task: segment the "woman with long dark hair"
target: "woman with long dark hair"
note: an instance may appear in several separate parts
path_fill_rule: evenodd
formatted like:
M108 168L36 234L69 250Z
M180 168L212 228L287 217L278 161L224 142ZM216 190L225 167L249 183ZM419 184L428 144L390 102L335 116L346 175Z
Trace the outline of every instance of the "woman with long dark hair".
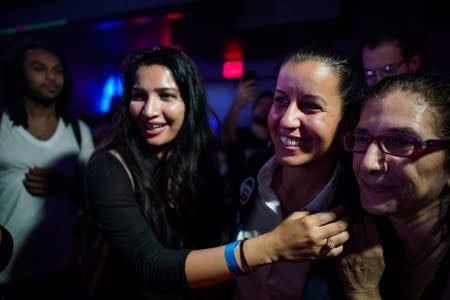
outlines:
M244 250L240 240L221 247L221 232L224 228L224 212L221 176L219 172L213 136L209 127L207 104L204 90L195 65L183 52L169 47L156 47L134 51L125 60L124 84L124 100L115 136L92 158L88 167L87 189L92 215L107 243L109 251L95 294L98 298L147 299L184 299L201 297L192 288L206 287L233 278L261 265L279 261L305 259L304 248L312 248L307 256L336 256L339 252L319 253L321 246L305 238L304 224L298 222L295 215L269 233L247 241ZM345 230L346 224L342 223L333 230L327 231L329 235L337 234ZM332 221L337 216L333 212L323 215L323 222Z

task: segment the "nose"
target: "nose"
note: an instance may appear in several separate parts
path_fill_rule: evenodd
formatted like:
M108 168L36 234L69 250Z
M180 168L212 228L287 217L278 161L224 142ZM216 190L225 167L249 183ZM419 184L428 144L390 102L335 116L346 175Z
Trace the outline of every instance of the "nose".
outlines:
M298 107L296 101L291 101L291 102L285 111L284 111L282 116L280 120L280 124L282 127L291 128L299 128L301 123L301 120L302 112Z
M46 74L47 79L51 80L55 80L56 79L56 75L55 71L51 70L48 70L47 69Z
M377 76L376 83L380 82L383 78L387 77L389 75L386 75L382 72L378 71L376 72Z
M158 116L160 109L160 105L159 101L156 96L150 96L145 103L145 104L142 109L141 114L143 116L147 118L152 118Z
M362 153L363 156L361 162L361 169L370 174L375 174L381 172L386 172L387 168L386 162L385 155L379 148L376 142L374 140L369 146L365 153Z

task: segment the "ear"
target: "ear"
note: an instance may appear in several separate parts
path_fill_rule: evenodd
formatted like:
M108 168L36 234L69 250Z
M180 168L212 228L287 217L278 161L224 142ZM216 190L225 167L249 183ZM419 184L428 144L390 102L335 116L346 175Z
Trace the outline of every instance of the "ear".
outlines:
M414 54L409 61L408 65L409 67L410 72L416 72L420 69L422 60L420 54Z

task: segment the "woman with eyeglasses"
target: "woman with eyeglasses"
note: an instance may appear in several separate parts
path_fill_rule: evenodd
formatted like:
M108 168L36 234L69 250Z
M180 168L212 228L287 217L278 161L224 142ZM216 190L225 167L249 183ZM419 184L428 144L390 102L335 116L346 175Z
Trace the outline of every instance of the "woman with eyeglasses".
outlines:
M360 119L355 130L343 136L343 145L346 150L353 152L353 168L359 184L362 207L376 218L372 219L366 218L362 224L353 224L349 241L353 251L340 259L341 277L350 299L450 299L450 260L449 213L448 206L450 199L450 84L434 76L421 74L411 74L386 78L371 90L362 107Z

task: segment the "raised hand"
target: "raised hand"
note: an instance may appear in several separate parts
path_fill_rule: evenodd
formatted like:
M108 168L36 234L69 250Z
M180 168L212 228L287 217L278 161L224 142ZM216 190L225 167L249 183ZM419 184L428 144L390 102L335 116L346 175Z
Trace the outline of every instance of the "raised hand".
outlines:
M381 299L379 292L379 285L385 266L383 251L379 235L378 229L372 217L366 216L363 223L358 223L352 224L350 232L350 239L346 245L346 249L343 254L338 259L338 269L342 285L349 299Z
M257 96L257 93L256 80L248 80L246 81L240 81L237 88L235 96L234 105L241 109L248 103L255 100Z

